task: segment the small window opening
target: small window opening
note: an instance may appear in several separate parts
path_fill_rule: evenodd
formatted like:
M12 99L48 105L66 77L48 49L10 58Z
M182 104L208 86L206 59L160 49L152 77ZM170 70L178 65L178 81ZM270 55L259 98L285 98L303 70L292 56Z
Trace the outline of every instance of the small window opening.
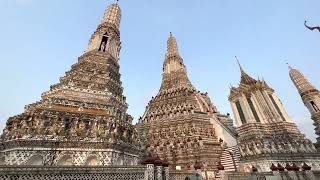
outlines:
M105 52L106 50L107 43L108 41L108 37L106 33L105 35L103 35L101 43L99 49L99 51Z
M315 101L310 101L310 102L312 106L316 112L319 111L320 111L318 107L314 102Z

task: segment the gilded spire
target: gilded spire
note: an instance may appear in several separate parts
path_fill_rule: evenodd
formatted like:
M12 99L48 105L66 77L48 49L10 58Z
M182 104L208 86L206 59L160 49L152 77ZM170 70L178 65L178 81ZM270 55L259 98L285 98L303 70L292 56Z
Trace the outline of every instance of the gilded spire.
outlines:
M302 95L307 92L316 90L316 89L304 76L299 70L292 68L289 64L288 66L290 71L289 72L290 77L294 84L298 90L300 94L301 95Z
M115 26L118 30L120 26L121 16L121 10L119 5L118 0L117 1L109 6L108 7L105 13L102 21L103 23L107 23L114 26Z

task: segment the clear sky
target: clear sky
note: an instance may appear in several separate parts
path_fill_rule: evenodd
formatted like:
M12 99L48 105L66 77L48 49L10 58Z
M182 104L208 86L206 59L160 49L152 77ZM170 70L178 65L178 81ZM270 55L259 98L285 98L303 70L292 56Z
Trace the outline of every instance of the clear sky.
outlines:
M188 70L189 77L196 88L201 91L208 92L211 99L222 113L231 112L230 104L227 99L229 92L229 84L237 85L239 81L239 70L233 56L237 55L248 74L256 78L264 78L277 93L291 116L308 138L315 140L312 122L309 113L303 104L293 84L289 78L286 62L301 70L316 87L320 88L320 56L319 45L320 33L306 30L303 25L305 18L312 25L320 25L320 0L270 0L266 1L242 0L121 0L122 16L121 30L122 48L120 64L123 84L129 107L129 113L133 115L136 121L143 113L146 105L150 98L156 94L160 86L163 61L169 32L172 31L178 40L180 51ZM58 82L60 77L74 64L86 48L91 35L95 30L100 21L106 6L114 1L102 0L0 0L0 85L0 129L3 128L8 117L22 112L25 105L39 100L41 93L49 89L50 85Z

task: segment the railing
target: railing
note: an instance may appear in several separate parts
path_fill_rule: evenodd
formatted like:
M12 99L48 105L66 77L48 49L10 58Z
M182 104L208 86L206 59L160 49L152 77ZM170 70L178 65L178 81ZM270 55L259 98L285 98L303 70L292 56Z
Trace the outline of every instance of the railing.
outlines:
M185 178L189 176L189 177L193 175L192 173L183 172L179 171L170 171L170 176L168 180L185 180Z
M35 180L33 179L40 180L93 180L103 179L114 180L121 180L119 179L128 180L144 180L147 172L147 166L129 166L99 167L100 166L94 167L74 167L76 166L71 167L67 166L63 167L55 167L33 166L0 166L0 180Z
M229 172L221 173L222 176L221 179L236 180L243 180L254 179L258 180L275 179L284 179L282 180L289 179L309 180L316 180L320 179L320 172L318 171L286 171L280 172L276 171L278 172L259 172L255 173L235 172Z
M149 164L145 166L0 166L0 180L170 180L169 167L156 166ZM183 180L188 174L179 173L173 173L171 179Z
M109 180L185 180L186 177L192 175L192 173L183 172L179 171L173 171L169 173L169 168L160 166L155 166L151 164L144 166L111 166L107 167L97 166L36 166L0 166L0 180L66 180L100 180L104 179Z

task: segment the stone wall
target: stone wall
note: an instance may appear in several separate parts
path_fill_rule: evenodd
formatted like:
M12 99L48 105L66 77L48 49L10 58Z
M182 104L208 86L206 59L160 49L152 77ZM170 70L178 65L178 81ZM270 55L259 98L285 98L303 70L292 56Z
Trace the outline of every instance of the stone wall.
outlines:
M320 171L296 171L298 172L292 171L284 171L282 172L273 172L259 173L255 173L235 172L220 172L220 179L223 180L261 180L259 179L268 180L316 180L320 179Z
M237 145L237 141L235 136L234 135L232 131L227 128L218 120L214 118L211 118L210 121L213 124L217 138L219 139L221 138L228 147L232 147Z

